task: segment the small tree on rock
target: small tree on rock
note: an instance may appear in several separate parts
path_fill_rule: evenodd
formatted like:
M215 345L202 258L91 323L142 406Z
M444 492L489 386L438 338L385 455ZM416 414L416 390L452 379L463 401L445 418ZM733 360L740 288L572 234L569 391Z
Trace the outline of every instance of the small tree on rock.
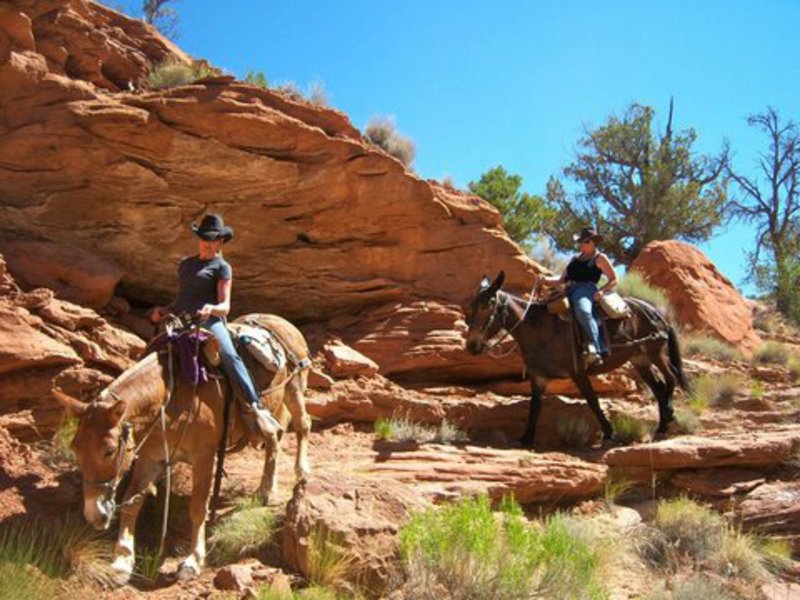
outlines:
M173 40L178 37L178 33L179 17L177 11L172 7L166 5L174 2L176 0L143 0L142 9L145 22L154 26L165 36Z
M580 141L575 161L564 169L564 175L579 184L578 192L571 198L559 180L552 177L547 186L547 201L556 212L555 225L551 233L561 248L573 247L571 235L583 226L594 225L603 233L605 250L620 263L629 265L648 242L655 240L680 239L696 243L706 240L725 219L727 206L727 180L724 175L729 153L726 142L717 156L695 155L691 149L698 136L692 128L675 133L672 128L673 108L671 101L666 129L662 135L653 130L654 109L633 103L622 118L611 116L604 125L592 131L588 130Z
M532 236L546 230L554 212L546 206L544 200L540 197L521 191L523 181L521 175L509 174L503 166L497 166L485 172L477 182L473 181L468 184L470 191L494 205L502 215L506 231L511 239L523 246L527 252L531 251L533 242Z

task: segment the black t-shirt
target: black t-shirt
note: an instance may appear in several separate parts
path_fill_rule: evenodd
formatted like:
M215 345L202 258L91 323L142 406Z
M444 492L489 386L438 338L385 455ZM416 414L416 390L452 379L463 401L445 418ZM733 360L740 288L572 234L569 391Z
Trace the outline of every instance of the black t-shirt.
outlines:
M579 282L591 282L597 284L602 276L602 270L596 264L596 260L599 256L599 253L586 260L581 260L578 255L572 259L567 268L566 273L566 281Z
M173 312L177 313L188 312L194 313L206 304L218 304L218 299L217 285L219 280L230 280L232 276L232 267L220 255L208 260L201 260L196 255L185 259L179 264L178 271L179 288L176 300L171 307Z

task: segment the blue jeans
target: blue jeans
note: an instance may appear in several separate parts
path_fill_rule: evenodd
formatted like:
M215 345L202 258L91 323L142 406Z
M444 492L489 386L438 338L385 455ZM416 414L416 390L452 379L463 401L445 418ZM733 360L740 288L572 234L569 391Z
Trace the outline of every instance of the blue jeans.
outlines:
M256 390L251 377L243 361L236 350L224 320L218 317L210 317L203 325L210 330L218 341L222 368L229 379L239 390L250 404L261 406L260 397Z
M601 338L598 324L593 311L594 305L594 295L598 289L596 284L589 282L578 282L576 283L571 283L568 289L568 296L575 317L580 324L587 337L588 341L592 343L595 349L599 352L605 352L603 341Z

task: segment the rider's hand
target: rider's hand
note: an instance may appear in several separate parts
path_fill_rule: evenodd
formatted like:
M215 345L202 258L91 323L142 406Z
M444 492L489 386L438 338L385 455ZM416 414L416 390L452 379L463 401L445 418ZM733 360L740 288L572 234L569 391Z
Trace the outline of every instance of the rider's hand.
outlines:
M161 311L161 307L155 306L151 312L149 317L152 323L156 323L160 322L164 316Z
M604 292L600 290L598 290L594 295L594 299L595 301L599 301L604 295Z
M214 305L210 304L207 304L197 311L197 317L201 320L206 320L212 316L213 312Z

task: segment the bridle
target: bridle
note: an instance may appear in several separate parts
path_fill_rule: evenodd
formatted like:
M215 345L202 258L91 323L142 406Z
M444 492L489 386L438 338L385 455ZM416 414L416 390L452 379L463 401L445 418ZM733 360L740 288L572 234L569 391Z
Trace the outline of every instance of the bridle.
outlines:
M525 320L536 295L538 290L538 279L534 283L528 300L525 308L519 320L510 329L506 325L508 314L508 310L512 297L507 293L498 289L489 301L490 311L491 311L484 324L480 329L482 339L487 346L487 352L491 353L497 347L509 336L513 333L516 328ZM503 335L493 340L486 340L486 335L498 319L500 322L500 330L506 330ZM499 355L491 354L496 358L502 358L512 353L516 349L513 347L507 352Z

